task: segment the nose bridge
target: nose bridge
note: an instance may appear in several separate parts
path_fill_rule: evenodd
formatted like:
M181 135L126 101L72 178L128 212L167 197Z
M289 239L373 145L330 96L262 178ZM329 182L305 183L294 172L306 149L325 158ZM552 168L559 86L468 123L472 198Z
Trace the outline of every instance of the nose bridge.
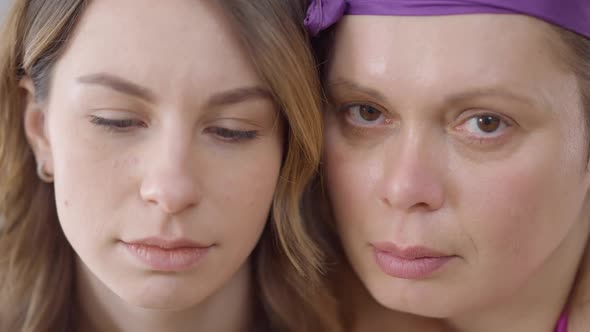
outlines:
M399 136L389 145L383 172L382 200L391 207L404 210L418 209L435 210L441 207L444 201L444 174L443 170L445 161L444 154L444 145L437 136L432 134L432 130L424 126L405 127Z
M196 149L194 145L192 132L179 128L170 126L162 129L160 134L155 136L146 152L149 156L140 190L140 194L144 200L159 207L167 214L176 214L199 203L200 198L197 175L197 171L194 166Z
M191 160L196 149L192 148L195 146L194 141L193 133L181 126L170 126L162 136L161 141L161 156L169 161L163 165L172 170L180 171L189 166Z

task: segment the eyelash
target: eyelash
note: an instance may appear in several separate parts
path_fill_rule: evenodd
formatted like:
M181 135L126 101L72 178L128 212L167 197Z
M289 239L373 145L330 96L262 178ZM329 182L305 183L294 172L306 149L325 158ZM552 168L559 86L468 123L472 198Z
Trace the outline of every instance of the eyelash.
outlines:
M211 133L217 136L221 139L228 142L233 143L237 143L239 142L252 140L258 138L259 131L252 130L254 131L249 131L233 130L225 128L219 127L206 128L206 132Z
M115 132L124 132L128 130L132 127L146 128L148 126L143 122L130 119L108 119L95 116L91 116L90 122L95 125L106 128L107 130Z
M383 130L388 130L394 128L396 123L395 119L391 117L388 113L381 111L381 107L371 103L361 102L351 102L339 105L335 104L332 109L347 128L349 134L359 137L365 137L383 134ZM369 121L365 124L358 123L352 118L356 117L351 113L355 107L369 107L379 112L379 121Z
M454 129L465 134L465 138L480 145L483 144L494 144L506 137L506 131L511 129L514 125L513 121L505 116L492 112L488 112L472 113L465 117L454 128ZM380 108L368 103L348 103L333 109L342 117L353 134L365 136L371 133L378 133L374 130L381 130L387 128L392 123L392 119L388 117L386 113L380 110ZM470 134L469 126L471 122L483 117L492 117L500 121L499 128L492 132L486 134L483 130L481 135L477 135ZM354 116L351 113L355 107L370 107L381 113L376 121L366 121L368 124L363 124L358 121L353 120ZM471 125L477 126L477 123Z
M468 140L476 142L478 144L494 144L506 137L506 131L510 130L514 125L514 122L502 115L495 113L484 112L480 113L471 114L463 120L457 126L453 127L460 132L465 133ZM487 133L481 130L481 134L470 134L467 128L470 124L470 122L475 121L472 125L478 127L477 120L486 117L492 117L500 121L498 129L490 133Z
M129 130L133 127L146 128L147 126L144 122L128 119L108 119L95 116L91 116L90 122L96 126L103 127L109 131L116 132L125 132ZM222 140L232 143L236 143L238 142L252 140L258 137L259 132L254 130L250 131L232 130L227 128L217 127L206 128L205 132L214 134Z
M352 103L341 106L338 111L339 113L343 113L347 121L349 121L351 125L363 128L373 128L378 126L389 125L391 124L392 119L388 117L386 113L380 110L379 107L369 104L355 103ZM359 114L364 108L368 109L369 108L374 110L379 113L379 118L375 120L381 119L383 123L376 121L363 120L361 115L356 116L351 112L358 107ZM352 123L354 117L361 117L358 123ZM366 122L365 124L361 124L362 120Z

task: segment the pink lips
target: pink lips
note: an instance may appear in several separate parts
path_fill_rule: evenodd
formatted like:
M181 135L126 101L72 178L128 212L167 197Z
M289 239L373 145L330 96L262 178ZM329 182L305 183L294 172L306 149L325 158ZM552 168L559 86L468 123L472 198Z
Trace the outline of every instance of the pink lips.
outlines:
M153 237L128 242L122 241L122 243L129 252L142 263L157 271L168 272L181 272L195 267L204 257L212 246L202 245L186 239L179 239L169 240Z
M425 247L417 246L404 248L400 248L392 243L378 243L373 244L375 260L377 264L383 272L391 276L404 279L423 279L428 277L452 260L455 256L442 253Z

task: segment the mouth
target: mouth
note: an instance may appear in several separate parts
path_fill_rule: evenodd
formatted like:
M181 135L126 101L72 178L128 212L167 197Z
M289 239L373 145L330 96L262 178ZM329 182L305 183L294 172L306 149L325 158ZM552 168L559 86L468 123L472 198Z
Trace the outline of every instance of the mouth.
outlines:
M121 243L127 250L135 260L155 271L166 272L180 272L189 270L195 268L204 259L207 254L214 246L201 244L184 238L168 239L154 237L130 241L121 241Z
M431 276L436 272L441 269L456 257L455 255L449 255L433 249L421 246L414 246L403 248L389 242L387 243L378 243L372 244L375 261L379 268L385 273L393 277L412 280L425 279Z

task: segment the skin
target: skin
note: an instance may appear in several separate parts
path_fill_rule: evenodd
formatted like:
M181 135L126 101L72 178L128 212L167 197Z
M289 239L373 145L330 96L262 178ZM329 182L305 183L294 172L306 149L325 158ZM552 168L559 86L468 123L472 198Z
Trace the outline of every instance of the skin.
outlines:
M173 4L156 1L105 0L91 2L54 70L49 97L42 101L35 101L31 79L24 79L22 85L30 95L25 118L27 135L39 162L43 162L48 173L53 174L59 221L68 240L77 254L77 278L80 307L85 314L80 331L192 331L196 330L244 331L251 322L252 300L249 256L259 239L267 219L280 169L283 152L282 131L276 106L228 21L219 8L209 1L179 0ZM145 264L132 255L124 243L155 236L166 239L185 238L210 247L198 264L186 270L166 272Z
M582 332L586 330L590 323L590 252L587 247L586 251L585 251L581 266L577 276L577 282L571 296L569 328L569 331L576 332Z
M328 193L344 249L352 267L372 298L387 310L378 309L359 316L356 328L360 332L369 315L381 317L382 327L393 327L391 310L440 319L450 331L551 331L567 300L590 232L587 196L590 178L587 166L588 146L576 77L555 54L555 47L563 47L546 24L528 17L512 15L464 15L436 17L346 16L337 29L327 72L326 83L331 104L326 116L325 170ZM373 243L388 242L403 248L423 246L449 256L450 260L441 268L421 278L405 279L386 274L376 263Z

